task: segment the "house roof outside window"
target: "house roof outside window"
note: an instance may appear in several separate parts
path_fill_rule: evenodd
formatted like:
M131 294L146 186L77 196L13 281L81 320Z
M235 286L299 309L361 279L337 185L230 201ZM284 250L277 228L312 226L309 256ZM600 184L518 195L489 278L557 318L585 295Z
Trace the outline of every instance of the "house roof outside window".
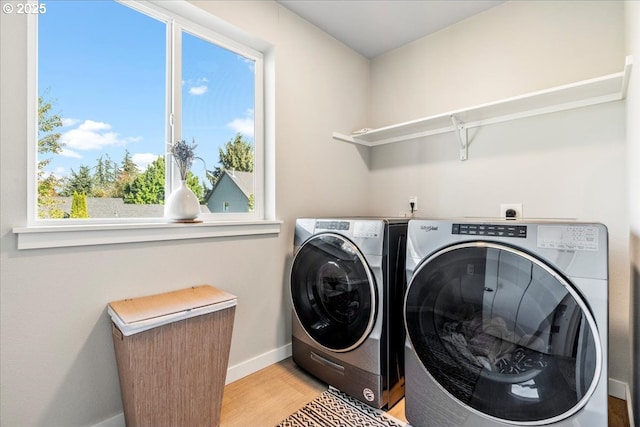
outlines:
M253 172L245 172L230 170L224 170L213 188L208 193L205 197L205 203L209 208L211 212L245 212L249 211L249 201L252 194L254 194L254 176Z
M164 205L158 204L132 204L124 203L123 198L105 198L87 197L87 210L90 218L156 218L164 216ZM72 197L56 197L57 207L68 214L71 212L71 207ZM207 205L201 205L201 212L208 212Z

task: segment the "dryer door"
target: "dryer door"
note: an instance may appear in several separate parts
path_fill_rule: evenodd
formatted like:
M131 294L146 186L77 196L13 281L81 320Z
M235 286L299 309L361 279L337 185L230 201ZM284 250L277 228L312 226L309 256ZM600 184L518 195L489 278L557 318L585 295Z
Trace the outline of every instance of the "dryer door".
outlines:
M362 254L351 241L340 235L329 233L315 235L300 246L294 258L291 275L291 289L294 311L304 329L311 338L320 345L330 350L340 352L352 350L358 346L367 338L374 324L376 307L376 289L373 277Z
M414 352L430 376L447 394L470 410L489 418L516 425L534 425L549 424L572 415L585 405L596 387L602 366L602 350L595 321L584 299L564 277L539 259L509 246L485 242L467 242L450 246L423 260L411 278L405 299L405 320L408 337Z

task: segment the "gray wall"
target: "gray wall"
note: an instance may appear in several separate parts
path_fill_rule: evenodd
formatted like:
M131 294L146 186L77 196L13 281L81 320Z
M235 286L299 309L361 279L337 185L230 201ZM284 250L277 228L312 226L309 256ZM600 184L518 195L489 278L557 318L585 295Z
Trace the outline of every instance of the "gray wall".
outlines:
M439 217L498 217L500 203L522 203L526 218L573 218L604 223L609 229L610 247L610 378L627 383L628 352L629 234L625 124L625 102L618 102L518 120L469 130L469 161L458 160L458 143L454 134L445 134L373 148L371 162L371 199L374 214L387 214L405 210L409 196L418 195L420 210L416 216ZM372 126L376 127L459 109L620 71L624 68L624 3L611 1L563 2L514 1L503 4L448 28L372 60Z
M26 225L26 21L23 16L0 14L1 47L0 197L1 269L0 275L1 425L6 426L89 426L122 412L109 320L105 308L108 301L166 291L203 283L215 285L239 296L230 359L231 367L268 359L272 353L283 354L290 342L290 306L284 284L292 252L294 221L297 216L366 214L368 181L367 154L331 140L332 130L364 121L369 67L368 61L273 2L201 2L215 14L274 45L276 57L277 218L283 220L282 231L278 236L225 238L112 245L76 248L18 251L12 227Z
M638 75L640 60L640 2L634 1L626 1L625 8L626 46L628 52L635 57L635 73L630 82L627 103L628 186L628 190L630 205L630 246L631 260L630 265L631 277L630 300L630 332L631 348L629 381L635 424L636 426L640 425L640 119L640 79Z
M522 202L526 217L570 217L600 221L609 226L611 258L610 376L627 384L629 360L629 231L640 236L638 220L629 221L629 194L639 194L637 174L631 179L626 173L637 166L638 140L626 142L624 101L479 128L470 133L469 161L459 162L456 140L449 134L370 149L332 140L330 133L386 125L622 70L624 51L623 2L510 2L369 62L272 1L199 1L192 2L274 45L276 57L276 140L277 218L284 220L281 235L99 246L84 248L17 251L12 227L24 225L26 216L26 101L25 17L0 14L0 91L0 232L1 424L9 426L87 426L122 412L106 307L108 301L204 283L213 284L239 296L230 362L233 367L268 359L270 354L282 354L291 340L286 276L291 257L294 218L309 215L394 215L407 210L407 196L419 196L419 216L496 216L500 203ZM638 29L637 6L632 6L636 17L632 28Z

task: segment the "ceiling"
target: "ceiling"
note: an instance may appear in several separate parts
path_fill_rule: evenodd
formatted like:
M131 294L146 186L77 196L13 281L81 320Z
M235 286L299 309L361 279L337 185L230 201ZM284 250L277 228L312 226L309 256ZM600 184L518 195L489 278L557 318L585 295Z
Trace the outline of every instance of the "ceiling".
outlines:
M503 0L276 0L282 5L326 32L369 59L442 29L504 2Z

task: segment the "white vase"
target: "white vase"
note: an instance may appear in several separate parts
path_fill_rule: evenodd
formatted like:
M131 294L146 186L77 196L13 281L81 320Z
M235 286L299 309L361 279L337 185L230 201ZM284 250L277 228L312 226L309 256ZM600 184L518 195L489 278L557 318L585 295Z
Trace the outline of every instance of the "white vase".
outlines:
M169 219L178 221L185 220L192 220L198 217L200 213L200 205L197 197L193 192L186 184L186 180L182 180L180 186L170 194L170 195L165 201L165 217Z

